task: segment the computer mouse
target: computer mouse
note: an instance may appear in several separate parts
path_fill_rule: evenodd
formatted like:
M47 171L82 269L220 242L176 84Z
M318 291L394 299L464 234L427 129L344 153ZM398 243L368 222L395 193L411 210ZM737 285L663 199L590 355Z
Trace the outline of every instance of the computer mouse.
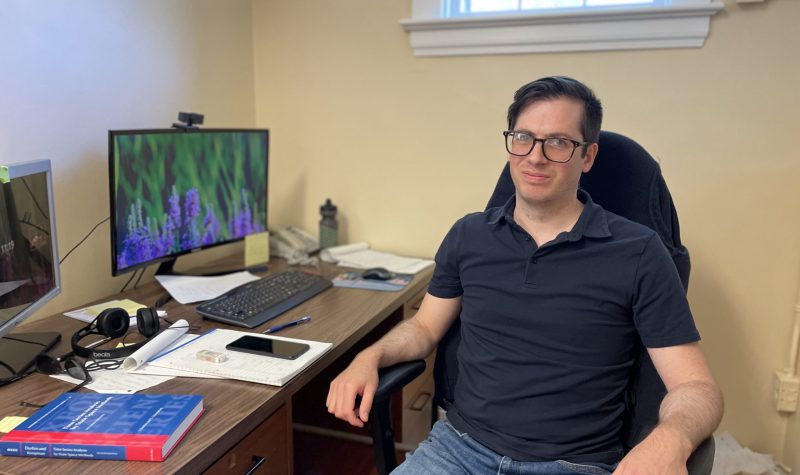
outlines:
M394 274L390 271L382 267L375 267L363 271L362 276L364 279L381 280L388 280L394 277Z

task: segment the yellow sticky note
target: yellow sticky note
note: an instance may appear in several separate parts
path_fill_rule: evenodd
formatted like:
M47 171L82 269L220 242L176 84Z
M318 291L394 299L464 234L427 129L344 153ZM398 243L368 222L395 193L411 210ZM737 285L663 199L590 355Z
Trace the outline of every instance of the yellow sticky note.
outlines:
M8 416L0 420L0 433L7 433L14 429L17 426L23 422L28 418L26 417L12 416Z
M116 307L122 308L127 311L130 316L135 316L138 309L142 308L146 306L136 302L129 299L125 299L117 301Z
M248 267L269 262L269 232L263 232L261 233L252 234L245 237L245 267Z
M96 317L104 310L110 308L122 308L127 311L130 316L135 316L138 309L145 306L129 299L124 299L122 300L114 300L98 304L84 309L84 311Z

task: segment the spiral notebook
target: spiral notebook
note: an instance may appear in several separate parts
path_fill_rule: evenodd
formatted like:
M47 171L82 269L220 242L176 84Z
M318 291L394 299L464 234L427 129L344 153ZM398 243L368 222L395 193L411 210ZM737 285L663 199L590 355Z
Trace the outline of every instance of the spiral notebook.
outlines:
M282 337L271 335L267 338L307 344L310 349L295 360L291 360L227 350L226 345L245 335L266 336L256 333L222 329L215 329L149 361L148 365L196 374L200 374L230 379L235 379L276 386L282 386L331 349L332 344L328 343ZM197 355L204 350L224 355L223 361L210 361Z

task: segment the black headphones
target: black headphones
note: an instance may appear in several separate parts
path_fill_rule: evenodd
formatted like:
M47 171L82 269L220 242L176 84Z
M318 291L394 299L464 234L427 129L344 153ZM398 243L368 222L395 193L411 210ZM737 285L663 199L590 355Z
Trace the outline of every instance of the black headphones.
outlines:
M71 345L74 353L81 357L89 359L120 359L130 355L146 344L149 339L157 334L160 328L160 321L155 307L139 308L136 313L137 331L147 339L131 345L118 348L106 349L95 349L82 346L78 342L85 337L93 334L100 335L110 338L118 338L125 335L129 329L130 317L127 310L120 308L109 308L102 311L95 320L85 327L79 330L72 336Z

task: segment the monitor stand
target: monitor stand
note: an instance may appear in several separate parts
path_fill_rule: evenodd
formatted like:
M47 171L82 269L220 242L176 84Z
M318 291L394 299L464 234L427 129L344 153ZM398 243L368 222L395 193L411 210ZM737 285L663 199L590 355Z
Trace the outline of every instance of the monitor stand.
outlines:
M202 276L207 277L225 275L230 273L243 271L262 272L266 272L268 269L268 265L263 264L246 267L240 267L218 271L198 274L191 274L195 276ZM175 271L174 268L177 258L172 258L160 263L154 275L185 275L180 271Z
M61 335L56 332L38 332L34 333L13 333L1 338L0 339L0 380L22 375L32 367L38 355L46 352L60 341Z
M174 266L178 258L171 258L167 260L160 263L154 275L178 275L181 274L174 271Z

